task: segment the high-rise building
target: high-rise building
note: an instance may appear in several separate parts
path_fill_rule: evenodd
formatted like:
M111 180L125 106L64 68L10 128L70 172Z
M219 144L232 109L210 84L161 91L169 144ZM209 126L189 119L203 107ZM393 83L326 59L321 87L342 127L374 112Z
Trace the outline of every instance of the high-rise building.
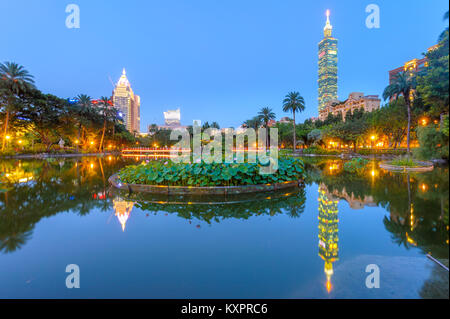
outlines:
M122 75L117 83L113 92L113 101L114 105L120 112L125 125L128 131L133 132L140 132L140 97L134 93L127 78L125 69L123 69Z
M331 278L334 273L333 268L333 263L338 260L338 200L328 193L325 185L319 185L319 213L318 217L319 221L319 256L325 261L324 270L327 279L326 288L329 293L332 289Z
M337 82L337 64L338 60L337 55L338 52L337 45L338 40L332 37L332 26L329 19L330 13L328 9L326 13L327 19L324 29L324 38L320 41L318 46L319 48L318 55L319 59L318 66L318 108L320 112L323 109L329 101L338 100L337 89L338 91Z

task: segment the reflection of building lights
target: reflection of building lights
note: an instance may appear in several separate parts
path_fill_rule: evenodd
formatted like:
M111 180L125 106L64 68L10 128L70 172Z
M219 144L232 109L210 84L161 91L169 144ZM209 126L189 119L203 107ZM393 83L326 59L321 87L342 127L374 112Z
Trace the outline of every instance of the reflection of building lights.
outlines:
M327 292L330 293L332 289L331 278L334 272L333 269L333 262L338 261L338 201L328 194L326 189L322 184L319 188L319 217L318 215L319 223L319 256L325 261L324 270L327 278L326 287Z

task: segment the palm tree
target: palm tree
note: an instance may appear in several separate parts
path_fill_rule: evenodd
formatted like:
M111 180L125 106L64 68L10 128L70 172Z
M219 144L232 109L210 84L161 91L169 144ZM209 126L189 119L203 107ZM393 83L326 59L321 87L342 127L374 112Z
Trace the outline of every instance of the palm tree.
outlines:
M266 144L267 148L269 146L268 129L268 125L269 121L274 120L276 117L275 113L273 112L271 108L267 107L263 107L258 113L258 115L263 123L263 124L266 129Z
M91 97L85 94L79 94L76 98L78 101L76 105L77 109L76 111L78 119L78 127L77 138L78 142L76 146L77 151L78 153L78 143L80 143L82 130L83 128L83 122L85 118L89 115L92 104L92 102Z
M219 129L220 129L220 125L215 121L213 122L212 122L210 127L212 128Z
M248 128L252 128L256 130L262 125L262 121L260 116L256 116L251 119L247 120L243 122L243 125Z
M108 97L102 96L100 99L100 112L102 113L103 119L103 126L102 135L99 147L99 152L102 150L103 146L104 137L108 118L114 116L116 112L115 112L111 106L112 103L110 98Z
M299 92L291 92L286 95L284 100L283 101L283 111L285 112L289 112L289 111L293 113L293 152L297 151L296 150L296 130L295 113L304 111L305 107L305 103L304 99L300 94Z
M8 127L10 114L13 110L14 101L18 94L27 90L34 88L34 83L33 76L22 66L16 63L12 62L6 62L4 63L0 63L0 80L5 91L7 96L6 99L7 101L5 107L6 114L5 119L4 132L2 144L2 151L4 150L6 142L6 138L8 131Z
M410 137L411 115L411 105L412 95L414 94L414 90L416 86L416 78L412 75L405 72L399 72L395 77L392 83L385 88L383 95L384 100L395 98L397 100L400 95L403 95L405 103L407 107L408 118L407 131L407 153L410 154Z

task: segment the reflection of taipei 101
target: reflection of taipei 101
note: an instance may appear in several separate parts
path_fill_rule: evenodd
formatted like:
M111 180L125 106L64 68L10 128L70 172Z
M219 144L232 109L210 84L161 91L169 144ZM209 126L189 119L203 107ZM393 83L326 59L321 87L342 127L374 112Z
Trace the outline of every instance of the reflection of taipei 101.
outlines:
M319 222L319 255L325 262L324 271L327 277L326 288L329 293L332 289L331 278L333 274L333 262L338 261L338 201L328 194L327 189L325 185L319 185L319 199L318 197L319 204L318 208L319 212L318 216Z

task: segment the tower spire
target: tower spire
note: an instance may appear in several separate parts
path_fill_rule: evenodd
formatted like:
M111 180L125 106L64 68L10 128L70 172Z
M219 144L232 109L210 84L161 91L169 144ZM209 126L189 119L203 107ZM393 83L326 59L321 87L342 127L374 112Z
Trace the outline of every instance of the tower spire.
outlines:
M330 14L330 10L328 8L326 11L326 18L327 16L326 24L324 28L324 36L327 37L331 37L332 30L332 26L329 19Z

